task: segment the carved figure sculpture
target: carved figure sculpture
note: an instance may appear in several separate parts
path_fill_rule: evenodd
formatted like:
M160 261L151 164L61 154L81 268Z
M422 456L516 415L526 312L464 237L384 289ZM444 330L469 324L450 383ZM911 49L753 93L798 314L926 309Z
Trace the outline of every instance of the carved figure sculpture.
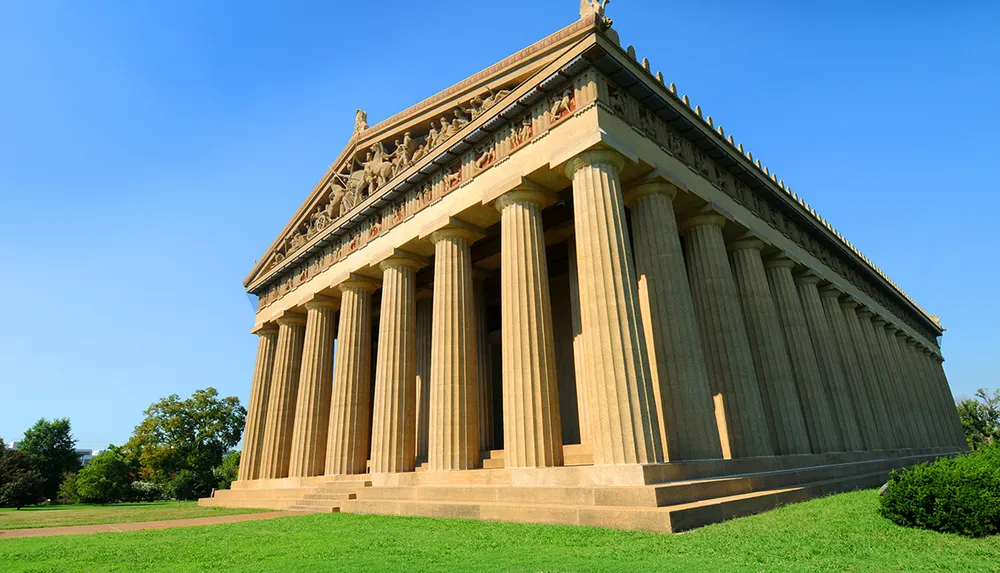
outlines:
M553 99L549 111L553 121L560 119L563 113L567 115L572 112L572 102L574 94L573 88L568 88L560 95Z
M356 113L354 133L357 134L369 128L367 121L367 113L359 108Z

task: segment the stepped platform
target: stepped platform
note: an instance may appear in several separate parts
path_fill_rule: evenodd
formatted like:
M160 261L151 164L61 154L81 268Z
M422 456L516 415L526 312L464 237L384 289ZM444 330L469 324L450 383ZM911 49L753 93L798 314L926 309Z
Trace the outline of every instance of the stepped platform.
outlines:
M200 501L202 505L237 507L260 507L307 512L337 512L458 518L535 523L580 525L665 532L678 532L823 495L883 484L889 471L957 453L932 448L673 463L625 467L580 465L552 468L504 468L502 450L484 454L484 469L438 473L419 466L417 472L236 482L231 490L216 491L214 496ZM579 446L568 446L578 461L590 455Z

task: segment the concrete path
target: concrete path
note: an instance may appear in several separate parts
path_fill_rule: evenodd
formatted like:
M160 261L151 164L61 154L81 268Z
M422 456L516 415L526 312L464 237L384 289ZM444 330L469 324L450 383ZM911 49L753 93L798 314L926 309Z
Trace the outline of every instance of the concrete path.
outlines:
M113 524L89 525L40 528L5 530L0 530L0 539L50 536L76 534L85 534L128 531L209 525L276 518L281 517L306 515L302 512L277 511L273 512L210 517Z

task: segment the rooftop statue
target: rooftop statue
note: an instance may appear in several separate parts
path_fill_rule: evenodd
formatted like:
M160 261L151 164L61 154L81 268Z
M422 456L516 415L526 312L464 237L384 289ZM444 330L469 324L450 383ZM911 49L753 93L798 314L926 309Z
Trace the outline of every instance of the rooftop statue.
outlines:
M357 134L365 130L369 127L367 120L367 113L359 108L356 112L355 125L354 130L354 134Z
M581 0L580 9L580 17L584 18L594 14L600 19L605 29L611 27L613 21L609 18L605 17L605 7L611 0Z

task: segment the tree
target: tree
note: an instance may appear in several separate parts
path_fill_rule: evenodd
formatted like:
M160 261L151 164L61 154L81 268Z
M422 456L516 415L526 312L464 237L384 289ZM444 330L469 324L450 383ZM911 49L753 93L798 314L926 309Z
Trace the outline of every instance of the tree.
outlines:
M981 388L975 393L975 399L966 398L958 402L957 409L970 449L976 450L986 445L1000 442L1000 389L994 390L990 395L986 390Z
M237 481L241 454L240 450L235 450L228 453L223 459L220 465L214 469L215 478L219 481L216 486L219 489L229 489L233 481Z
M50 421L42 418L26 431L18 446L19 450L25 452L34 457L43 478L43 495L50 499L55 499L64 475L69 472L76 472L80 467L79 458L75 450L76 440L72 437L69 419L63 418Z
M37 467L36 461L28 454L22 451L7 449L0 438L0 507L13 507L19 510L26 505L38 503L44 499L43 490L43 478Z
M130 487L133 480L130 466L119 448L110 445L109 448L91 460L77 475L76 482L78 496L83 502L104 504L117 502L126 498L130 492Z
M211 388L196 390L190 398L182 400L178 395L172 395L153 404L145 412L145 419L135 429L132 437L124 448L130 456L136 459L140 467L140 477L158 483L178 499L186 499L207 495L219 482L212 470L221 464L225 455L240 440L247 413L236 397L219 398L216 389Z
M66 504L76 504L80 503L80 498L78 493L77 478L77 473L66 473L60 486L58 494L56 499L61 503Z

